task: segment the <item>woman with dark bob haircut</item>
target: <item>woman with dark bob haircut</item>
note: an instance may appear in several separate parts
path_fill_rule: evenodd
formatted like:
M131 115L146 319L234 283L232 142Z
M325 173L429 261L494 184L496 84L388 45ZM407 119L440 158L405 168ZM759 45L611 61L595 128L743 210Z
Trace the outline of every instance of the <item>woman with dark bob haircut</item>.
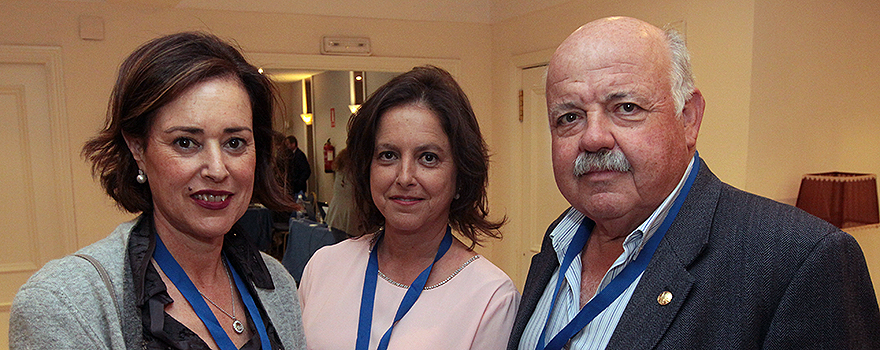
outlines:
M473 248L486 238L501 238L498 231L504 220L495 223L487 218L486 190L489 154L467 97L449 73L437 67L428 66L416 68L392 79L372 94L349 122L347 145L350 167L347 177L353 179L354 191L359 228L353 238L319 250L306 265L300 288L304 328L310 349L505 349L520 297L510 278L493 264L474 252ZM466 240L467 245L453 235L453 230ZM352 307L351 300L360 300L359 308Z
M12 306L10 322L10 348L128 349L132 348L207 349L293 349L305 347L295 283L280 263L252 246L237 223L253 200L275 210L290 210L294 205L276 179L272 150L272 116L275 99L274 85L243 57L235 47L208 33L188 32L159 37L141 46L122 63L110 100L105 128L82 148L107 193L126 211L140 214L137 219L120 225L110 236L80 250L77 254L46 263L18 292Z

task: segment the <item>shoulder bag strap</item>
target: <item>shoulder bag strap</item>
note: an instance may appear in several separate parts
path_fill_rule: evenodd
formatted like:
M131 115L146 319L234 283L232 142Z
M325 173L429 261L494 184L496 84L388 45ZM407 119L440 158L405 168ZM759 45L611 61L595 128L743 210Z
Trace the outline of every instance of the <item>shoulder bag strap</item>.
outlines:
M87 261L93 265L97 271L109 292L113 302L119 318L120 322L122 321L122 317L118 302L116 293L109 275L106 270L98 260L93 257L89 255L83 254L74 254L74 255Z

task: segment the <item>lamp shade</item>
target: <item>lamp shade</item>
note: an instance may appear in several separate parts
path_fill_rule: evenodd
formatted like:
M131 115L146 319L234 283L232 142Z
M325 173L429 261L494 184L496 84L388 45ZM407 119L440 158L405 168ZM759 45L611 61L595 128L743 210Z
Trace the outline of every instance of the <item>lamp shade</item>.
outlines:
M880 210L878 210L878 201L876 179L876 175L839 172L829 172L825 173L809 174L804 176L801 182L796 206L841 228L876 223L880 222Z

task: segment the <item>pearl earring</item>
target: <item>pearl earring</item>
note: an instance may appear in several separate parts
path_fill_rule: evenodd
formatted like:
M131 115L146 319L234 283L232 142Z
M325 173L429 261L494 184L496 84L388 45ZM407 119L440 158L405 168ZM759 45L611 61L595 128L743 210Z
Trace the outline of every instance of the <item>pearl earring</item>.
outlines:
M139 168L138 173L137 177L136 175L136 180L139 184L143 184L147 182L147 177L145 173L141 170Z

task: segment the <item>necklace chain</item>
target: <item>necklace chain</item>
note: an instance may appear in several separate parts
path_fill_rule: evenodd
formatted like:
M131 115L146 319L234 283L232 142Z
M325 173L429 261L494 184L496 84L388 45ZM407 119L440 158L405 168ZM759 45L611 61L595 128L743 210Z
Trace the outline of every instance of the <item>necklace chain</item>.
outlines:
M204 294L199 290L199 294L206 300L224 314L233 320L233 329L237 334L241 334L243 331L243 326L241 322L236 318L235 301L235 296L234 289L231 276L228 268L224 261L224 271L226 272L227 278L229 284L231 297L232 307L232 314L229 313Z
M443 280L436 284L430 286L426 286L423 290L429 290L434 289L443 285L450 281L454 277L459 273L467 266L472 262L480 257L480 255L475 255L468 260L464 263L456 270L450 275ZM395 281L387 276L382 271L378 271L378 275L382 278L388 282L393 285L401 288L408 289L410 285L408 285ZM380 235L379 233L385 229L383 228L378 229L370 239L369 250L367 251L371 252L374 249Z
M429 290L434 289L443 285L450 281L454 277L458 274L467 266L472 262L478 259L481 255L475 255L468 260L464 263L456 270L452 274L448 276L443 280L433 285L424 287L423 290ZM395 281L380 271L378 271L379 276L388 282L393 285L401 288L408 289L410 285L408 285Z

